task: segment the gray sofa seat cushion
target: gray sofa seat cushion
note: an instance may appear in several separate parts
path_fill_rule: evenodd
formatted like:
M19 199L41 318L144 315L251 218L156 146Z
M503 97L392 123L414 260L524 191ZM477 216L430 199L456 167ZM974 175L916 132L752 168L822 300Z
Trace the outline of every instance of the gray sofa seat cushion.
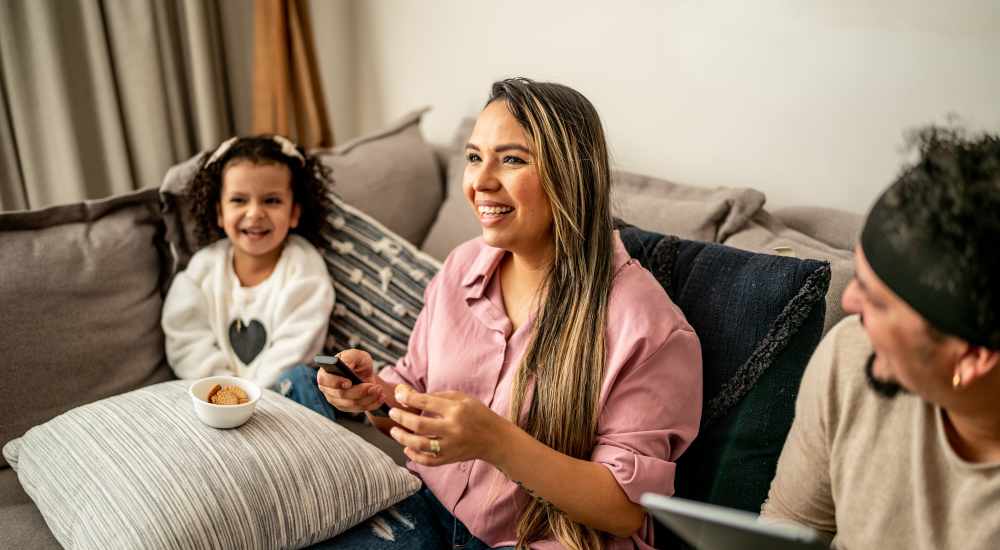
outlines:
M42 515L22 488L18 480L17 473L11 468L0 469L0 532L2 536L0 547L15 549L57 550L62 548L48 528Z
M163 287L169 267L158 194L154 188L110 198L32 211L0 214L0 256L4 263L0 276L0 348L4 353L0 368L0 446L24 433L27 429L79 405L173 377L166 363L160 319Z

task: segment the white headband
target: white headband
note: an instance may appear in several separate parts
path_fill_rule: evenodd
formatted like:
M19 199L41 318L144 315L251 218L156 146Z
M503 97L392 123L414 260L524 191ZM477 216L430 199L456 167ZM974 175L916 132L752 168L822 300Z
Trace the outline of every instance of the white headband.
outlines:
M281 152L286 156L298 159L301 164L305 165L305 159L292 142L283 136L275 135L271 139L281 147ZM205 165L207 167L219 159L241 138L234 136L221 144L213 153L209 158Z

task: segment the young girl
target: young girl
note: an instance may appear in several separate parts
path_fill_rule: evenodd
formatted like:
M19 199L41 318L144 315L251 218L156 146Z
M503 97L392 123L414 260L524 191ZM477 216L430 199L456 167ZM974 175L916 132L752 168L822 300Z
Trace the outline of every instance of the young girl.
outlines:
M162 326L166 336L166 355L178 378L194 379L215 375L231 375L250 379L263 388L271 387L331 418L335 414L315 387L315 370L306 366L324 345L335 294L323 258L316 249L331 206L327 193L331 170L283 137L267 135L226 140L208 157L188 187L200 250L193 256L186 270L176 275L163 306Z

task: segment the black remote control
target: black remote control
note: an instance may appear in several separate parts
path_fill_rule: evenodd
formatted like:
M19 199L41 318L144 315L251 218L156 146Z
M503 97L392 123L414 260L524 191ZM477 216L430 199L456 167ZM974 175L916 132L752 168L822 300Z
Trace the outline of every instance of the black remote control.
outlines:
M325 371L350 380L353 385L365 383L353 372L353 370L345 364L336 356L317 355L314 359L314 364ZM379 408L368 412L376 416L388 416L389 406L384 402Z

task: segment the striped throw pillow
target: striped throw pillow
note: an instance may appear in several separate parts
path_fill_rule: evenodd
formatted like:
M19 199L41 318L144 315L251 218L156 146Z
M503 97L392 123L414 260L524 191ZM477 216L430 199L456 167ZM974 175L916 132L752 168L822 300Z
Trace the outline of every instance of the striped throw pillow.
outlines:
M346 348L363 349L372 355L376 369L393 364L406 353L410 334L423 305L423 293L426 286L441 267L441 263L418 249L374 219L331 193L334 209L329 219L334 230L324 236L327 243L321 250L332 278L336 297L327 343L327 353L334 353Z
M269 390L265 391L251 420L235 430L218 430L202 424L195 416L187 389L191 381L174 381L151 386L81 406L29 430L22 438L11 441L3 450L27 494L31 496L59 543L66 548L93 549L301 548L336 535L417 491L420 481L373 446L339 425Z

